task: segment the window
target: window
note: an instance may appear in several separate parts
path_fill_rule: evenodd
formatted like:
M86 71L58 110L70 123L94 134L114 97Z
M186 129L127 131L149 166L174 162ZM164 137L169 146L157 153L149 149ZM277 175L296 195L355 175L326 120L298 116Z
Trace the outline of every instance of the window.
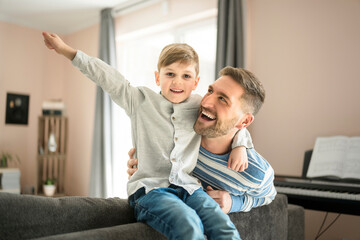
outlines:
M159 88L155 83L154 73L157 69L157 61L162 48L168 44L176 42L181 42L186 43L193 47L199 56L200 64L200 81L195 93L202 95L206 93L208 87L215 79L216 32L216 15L209 18L184 23L180 22L162 25L161 30L157 29L152 31L147 30L139 31L122 36L117 39L118 70L126 77L133 86L146 86L159 93ZM113 130L113 156L114 160L113 177L113 196L127 198L126 186L128 179L126 172L127 154L132 145L130 119L120 107L113 103Z

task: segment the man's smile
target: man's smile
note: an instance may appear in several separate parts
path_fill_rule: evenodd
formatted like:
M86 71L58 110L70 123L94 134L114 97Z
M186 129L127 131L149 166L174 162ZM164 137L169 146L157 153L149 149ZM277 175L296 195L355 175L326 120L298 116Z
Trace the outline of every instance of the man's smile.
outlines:
M201 116L199 116L203 119L207 121L212 121L216 120L216 117L212 114L204 110L201 111Z

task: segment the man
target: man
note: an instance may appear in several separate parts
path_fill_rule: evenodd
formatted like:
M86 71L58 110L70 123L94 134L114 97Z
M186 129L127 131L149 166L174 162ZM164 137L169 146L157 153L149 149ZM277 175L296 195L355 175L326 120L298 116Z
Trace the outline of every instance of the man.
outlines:
M248 161L249 167L243 172L236 172L227 168L227 163L233 137L240 130L250 125L254 119L254 115L258 112L264 101L265 93L262 85L252 73L244 69L230 67L226 67L220 71L220 78L209 86L208 92L202 99L198 117L194 125L194 129L198 134L202 136L201 145L197 165L192 174L199 179L209 195L217 202L225 213L244 211L250 211L252 208L268 204L275 198L276 192L273 182L274 174L273 170L267 161L260 156L254 149L247 149ZM137 159L131 159L127 162L129 167L128 173L131 175L137 170L130 167L137 163ZM128 154L132 158L133 150Z

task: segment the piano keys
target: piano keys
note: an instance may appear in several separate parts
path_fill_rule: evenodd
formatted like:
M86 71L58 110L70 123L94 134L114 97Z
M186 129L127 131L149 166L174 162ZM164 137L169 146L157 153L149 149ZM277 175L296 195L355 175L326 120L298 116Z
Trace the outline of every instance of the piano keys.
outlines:
M307 209L348 214L355 215L360 215L360 183L355 183L332 181L309 179L297 177L283 176L275 176L274 184L278 192L288 195L288 202L293 204L300 205Z

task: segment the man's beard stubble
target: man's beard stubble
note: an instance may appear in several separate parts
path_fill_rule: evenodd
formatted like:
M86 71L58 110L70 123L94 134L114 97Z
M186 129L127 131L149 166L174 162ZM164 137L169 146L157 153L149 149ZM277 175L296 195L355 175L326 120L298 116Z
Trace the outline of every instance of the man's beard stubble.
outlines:
M200 126L202 124L197 121L196 121L193 128L196 133L202 136L209 138L214 138L223 136L227 134L232 130L233 130L238 120L237 118L233 118L233 119L223 122L217 119L215 125L212 125L208 127Z

